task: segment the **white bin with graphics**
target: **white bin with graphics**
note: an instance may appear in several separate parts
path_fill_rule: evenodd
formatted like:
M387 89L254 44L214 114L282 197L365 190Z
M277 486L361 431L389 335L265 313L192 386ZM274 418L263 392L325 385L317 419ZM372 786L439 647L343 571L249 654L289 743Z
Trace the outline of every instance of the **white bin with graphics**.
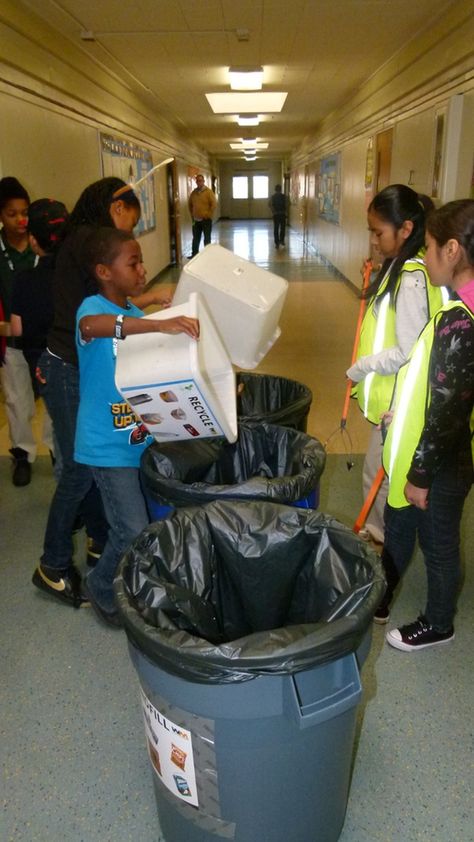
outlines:
M210 244L184 266L174 298L175 303L180 303L188 299L190 293L197 292L202 295L232 362L243 369L254 369L268 352L281 333L279 322L288 287L286 280L261 268L217 244Z
M125 341L118 343L116 370L116 385L123 397L158 442L187 440L224 436L230 443L237 439L236 384L231 362L201 297L194 292L185 303L148 315L143 318L166 319L182 315L198 318L200 323L200 340L196 341L185 334L152 333L127 337Z

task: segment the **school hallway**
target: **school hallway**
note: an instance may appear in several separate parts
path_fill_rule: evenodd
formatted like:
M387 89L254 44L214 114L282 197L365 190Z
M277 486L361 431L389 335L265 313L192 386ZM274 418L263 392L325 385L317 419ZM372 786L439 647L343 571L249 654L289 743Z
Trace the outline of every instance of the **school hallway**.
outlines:
M0 407L1 534L3 543L0 606L3 643L1 701L2 716L3 814L1 839L12 842L162 842L154 798L151 767L146 750L137 678L129 658L125 633L100 625L89 607L77 611L54 602L31 586L31 576L40 556L48 508L54 487L50 458L43 447L33 469L32 483L23 489L12 486L4 405ZM462 535L464 580L455 623L456 637L452 644L416 653L401 653L384 643L386 629L415 619L424 603L425 579L421 556L418 551L402 584L388 627L374 625L372 648L362 671L363 698L358 713L353 772L346 818L339 842L474 842L472 711L474 688L472 671L474 580L471 561L474 538L474 494L465 505ZM307 432L328 445L327 464L322 478L320 509L351 527L361 506L361 467L369 429L353 402L347 425L353 447L337 433L345 392L345 370L349 366L359 302L355 291L289 228L285 248L274 248L271 221L221 221L214 225L212 240L290 281L280 325L283 333L256 371L288 377L307 385L314 391ZM84 568L85 546L82 534L77 540L76 562ZM173 283L180 272L174 268L160 277L160 283ZM351 449L355 465L347 469Z

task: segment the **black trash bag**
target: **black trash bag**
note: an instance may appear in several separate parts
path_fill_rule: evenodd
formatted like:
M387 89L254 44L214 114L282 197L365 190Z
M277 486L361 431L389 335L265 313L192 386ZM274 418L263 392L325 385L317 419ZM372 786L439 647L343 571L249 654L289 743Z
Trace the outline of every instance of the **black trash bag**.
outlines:
M216 499L269 500L286 504L295 502L309 496L317 486L325 464L326 455L322 444L317 440L297 431L275 425L246 423L239 426L238 442L231 444L223 440L201 440L192 442L154 443L143 453L141 461L141 479L145 494L160 503L178 507L205 503Z
M349 530L332 518L310 510L273 504L217 501L206 506L177 509L170 518L151 524L133 543L122 560L115 582L117 605L128 636L141 652L169 673L200 683L225 683L245 681L261 674L289 674L343 657L359 648L386 587L378 555Z
M237 388L237 407L238 421L243 422L252 421L257 422L266 421L267 423L283 425L304 432L307 428L307 419L313 396L311 390L306 386L296 381L289 379L272 375L240 372L236 374Z

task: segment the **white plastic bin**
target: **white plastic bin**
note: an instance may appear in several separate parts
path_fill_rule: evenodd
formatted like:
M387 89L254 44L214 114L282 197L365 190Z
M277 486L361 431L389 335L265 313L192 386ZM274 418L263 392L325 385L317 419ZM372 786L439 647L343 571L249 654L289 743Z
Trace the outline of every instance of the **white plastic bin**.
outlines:
M288 286L286 280L261 268L217 244L211 244L206 247L188 263L183 268L174 298L175 303L179 304L187 299L192 292L199 292L204 298L232 362L243 369L254 369L270 349L281 333L278 325Z
M164 319L182 315L198 318L200 322L200 338L197 342L185 334L153 333L126 337L126 341L118 343L116 370L116 386L157 442L187 440L225 436L230 443L237 439L236 384L231 362L201 297L194 292L185 303L148 315L143 318Z

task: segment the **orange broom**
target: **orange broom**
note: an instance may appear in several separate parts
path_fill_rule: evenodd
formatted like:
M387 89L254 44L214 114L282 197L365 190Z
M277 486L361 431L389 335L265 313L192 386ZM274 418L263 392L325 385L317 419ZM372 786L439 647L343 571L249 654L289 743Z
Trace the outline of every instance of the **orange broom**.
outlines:
M344 444L347 456L347 467L350 471L354 464L352 453L352 441L347 426L347 418L349 409L351 393L353 385L352 381L348 379L347 383L343 409L340 422L339 427L331 433L324 445L326 449L333 436L340 432ZM364 263L362 292L356 329L351 360L351 365L353 365L356 359L361 329L366 306L366 299L363 294L370 282L370 277L372 269L372 261L368 258ZM349 447L346 444L345 438L347 438Z

